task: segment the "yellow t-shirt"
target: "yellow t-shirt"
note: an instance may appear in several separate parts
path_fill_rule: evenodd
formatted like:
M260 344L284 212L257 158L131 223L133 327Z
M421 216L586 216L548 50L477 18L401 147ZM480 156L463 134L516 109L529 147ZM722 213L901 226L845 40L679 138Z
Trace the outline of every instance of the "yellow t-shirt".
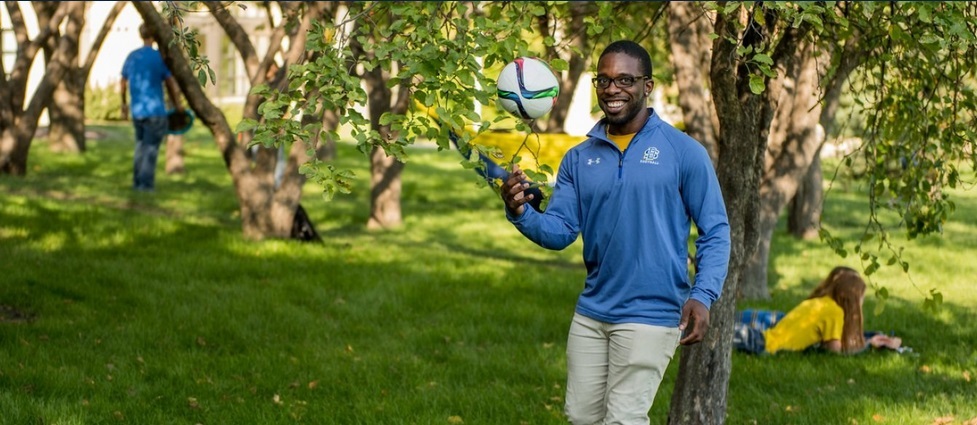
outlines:
M804 301L785 315L774 327L765 331L765 352L774 353L780 350L795 351L801 351L817 343L833 340L841 340L844 321L844 311L829 295Z
M617 145L622 152L626 150L636 133L633 133L625 135L614 135L606 132L608 138Z

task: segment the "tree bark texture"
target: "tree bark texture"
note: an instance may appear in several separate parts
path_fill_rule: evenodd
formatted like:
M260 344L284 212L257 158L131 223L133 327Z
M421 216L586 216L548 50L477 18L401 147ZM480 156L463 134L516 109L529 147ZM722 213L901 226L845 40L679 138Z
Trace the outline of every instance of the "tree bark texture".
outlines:
M80 71L78 60L78 51L74 51L73 63L68 63L63 79L57 85L53 94L54 98L48 106L49 124L47 138L50 149L56 152L81 153L85 150L84 119L84 95L85 77ZM57 3L36 1L32 3L40 27L47 27L57 7ZM55 31L44 45L44 51L45 61L50 61L57 48L60 37L59 33ZM75 50L80 46L76 45Z
M755 250L759 234L760 179L771 122L783 89L782 81L766 78L766 90L759 94L753 94L749 86L750 69L737 60L736 45L726 40L741 40L744 45L751 46L771 38L770 29L777 25L777 16L769 12L765 17L765 24L756 23L744 10L740 15L721 15L716 17L715 30L719 37L714 40L710 72L713 97L720 120L717 173L727 208L732 243L729 270L721 296L710 310L711 325L703 343L681 348L679 371L669 413L669 424L720 424L725 423L728 385L731 372L732 324L735 318L737 286L742 271ZM775 62L787 68L805 25L782 33L771 57ZM740 35L738 27L746 28Z
M767 276L771 242L780 216L805 176L814 157L823 142L823 136L818 127L821 109L819 85L826 72L825 60L819 63L819 53L812 43L804 43L794 56L789 67L783 70L784 89L772 124L760 187L759 244L739 282L740 295L746 299L770 299Z
M126 2L118 1L113 7L108 14L90 48L84 62L72 64L67 71L63 82L59 84L54 94L54 98L48 109L50 121L48 140L52 150L61 152L74 153L84 153L87 148L87 137L85 133L85 113L86 105L84 95L85 89L90 72L105 39Z
M685 132L705 146L715 165L718 157L718 149L716 141L719 125L718 117L709 91L709 63L712 51L711 47L712 43L708 37L712 29L714 14L709 14L702 5L694 2L670 2L668 8L669 14L668 29L675 79L679 92L678 103L682 110Z
M840 105L841 95L850 75L866 58L866 54L861 48L862 35L856 32L840 49L833 44L826 45L832 53L833 64L825 83L824 97L819 121L826 141L837 137L836 115ZM787 229L790 234L797 238L808 239L816 237L820 226L823 198L823 176L819 150L815 155L808 171L789 207Z
M59 4L48 23L32 41L28 39L22 15L15 2L7 2L8 11L18 43L18 54L8 76L0 88L0 174L26 175L29 152L41 113L50 103L56 86L62 80L78 52L79 37L85 22L85 2L67 2ZM30 66L36 54L58 31L59 24L66 17L65 33L59 37L56 49L45 65L44 73L29 102L25 104L26 84Z
M857 35L840 49L830 45L823 46L808 42L802 43L785 74L785 90L772 126L760 191L761 202L760 223L761 232L758 247L739 282L740 294L744 299L770 299L768 275L772 237L784 210L791 214L810 214L809 216L788 218L788 225L795 224L802 227L790 231L794 236L811 237L816 234L820 219L822 193L819 155L828 131L834 132L833 121L838 108L843 87L852 71L861 63L862 55L858 51ZM807 188L800 197L795 197L802 186Z
M818 236L819 223L822 210L823 190L823 179L819 150L814 156L806 175L802 180L794 196L788 205L787 230L793 237L800 239L813 239Z

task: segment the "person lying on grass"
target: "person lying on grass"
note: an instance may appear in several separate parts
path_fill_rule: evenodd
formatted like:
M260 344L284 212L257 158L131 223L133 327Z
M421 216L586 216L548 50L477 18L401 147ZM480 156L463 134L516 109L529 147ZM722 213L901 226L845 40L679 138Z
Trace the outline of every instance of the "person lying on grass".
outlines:
M856 270L843 266L834 268L825 280L818 285L807 299L785 314L781 312L748 310L741 313L738 322L734 324L734 349L753 354L772 354L783 351L825 350L842 354L857 354L869 348L884 348L901 351L902 343L901 338L877 332L864 333L862 308L866 285Z

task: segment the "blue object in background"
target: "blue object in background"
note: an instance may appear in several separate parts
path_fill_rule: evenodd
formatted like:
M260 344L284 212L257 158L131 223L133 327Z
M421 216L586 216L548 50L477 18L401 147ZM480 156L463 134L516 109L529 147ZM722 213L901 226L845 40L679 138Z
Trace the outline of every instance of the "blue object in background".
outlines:
M167 111L168 125L168 134L175 135L180 135L185 133L191 129L194 123L195 119L193 112L189 109L184 109L181 113L171 109Z

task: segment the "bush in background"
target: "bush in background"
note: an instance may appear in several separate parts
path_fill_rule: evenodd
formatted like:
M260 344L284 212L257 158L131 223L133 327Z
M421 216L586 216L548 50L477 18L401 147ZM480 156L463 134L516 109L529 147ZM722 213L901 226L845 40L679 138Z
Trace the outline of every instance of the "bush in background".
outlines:
M85 116L86 120L95 121L118 121L122 120L121 111L121 97L117 86L110 86L106 87L97 87L86 86L84 95L85 107Z

